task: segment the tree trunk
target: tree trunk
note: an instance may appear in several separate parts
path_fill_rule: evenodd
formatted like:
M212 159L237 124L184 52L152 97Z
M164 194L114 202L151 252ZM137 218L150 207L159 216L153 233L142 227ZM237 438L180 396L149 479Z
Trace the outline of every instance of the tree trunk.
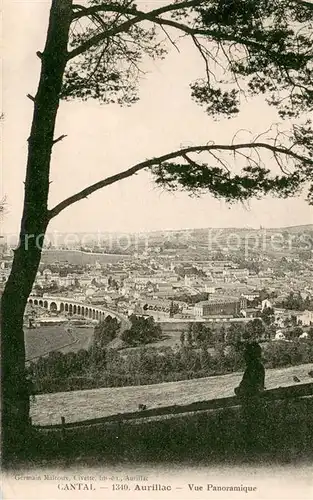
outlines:
M23 213L21 223L19 245L15 251L11 272L1 299L1 339L2 381L2 448L3 464L14 453L22 452L28 428L29 416L29 397L25 372L25 351L23 325L23 317L28 298L33 286L40 261L43 242L49 219L48 203L50 164L56 118L59 105L59 97L64 72L67 60L67 49L72 10L72 0L52 0L45 50L41 55L41 71L38 89L34 102L34 110L31 131L28 141L28 155L26 175Z

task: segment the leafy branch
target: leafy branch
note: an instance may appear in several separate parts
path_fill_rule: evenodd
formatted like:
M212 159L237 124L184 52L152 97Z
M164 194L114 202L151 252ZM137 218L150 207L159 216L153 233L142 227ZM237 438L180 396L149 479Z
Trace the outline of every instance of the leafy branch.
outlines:
M305 181L305 176L301 174L301 169L304 171L313 166L313 160L310 156L306 156L296 152L289 148L261 142L251 142L236 144L212 144L191 146L174 151L161 156L152 158L139 163L123 171L108 177L89 186L59 203L49 211L48 218L52 219L65 209L77 202L87 197L98 190L122 180L128 178L145 169L149 169L156 178L156 183L173 190L178 184L180 188L185 188L190 192L200 190L209 190L213 195L225 198L229 201L246 199L257 194L275 192L283 196L288 196L298 190ZM251 164L243 168L240 175L232 174L222 159L217 158L222 167L210 167L205 164L201 164L190 158L188 154L215 153L227 152L235 154L252 150L260 150L272 152L275 158L282 157L292 159L298 167L290 174L272 176L269 170L261 166ZM173 160L182 159L185 163L176 164ZM251 158L251 154L246 154L246 158Z
M312 4L301 0L213 0L191 0L172 2L159 8L148 11L139 10L132 0L109 2L98 0L90 0L91 6L73 5L73 22L90 21L88 28L72 37L68 58L70 65L66 70L65 81L61 97L68 99L72 97L96 98L108 103L131 104L138 100L136 93L137 82L142 72L138 64L146 53L151 57L163 57L167 49L158 41L162 32L178 51L179 45L167 28L191 40L204 62L206 78L191 83L192 97L201 105L206 106L206 111L213 116L224 115L230 117L240 112L240 96L248 94L253 95L266 94L266 99L269 104L276 107L282 118L289 118L313 109L313 79ZM114 68L112 62L125 33L128 37L128 43ZM109 41L110 48L107 52L109 64L99 63L103 53L102 46ZM223 81L219 81L216 66L224 69ZM98 82L88 86L90 73L95 75ZM235 88L230 89L225 74L230 75ZM241 85L240 79L246 81L247 85ZM109 78L113 72L114 82ZM212 85L213 80L220 85ZM138 47L139 40L144 42Z

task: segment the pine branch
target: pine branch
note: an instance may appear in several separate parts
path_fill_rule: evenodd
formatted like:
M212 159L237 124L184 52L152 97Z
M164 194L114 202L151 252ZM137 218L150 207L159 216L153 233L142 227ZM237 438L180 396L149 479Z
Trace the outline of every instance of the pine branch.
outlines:
M102 12L114 12L134 16L133 18L124 22L117 26L97 34L68 53L69 60L83 53L104 40L120 33L126 32L134 25L143 21L149 21L162 27L169 26L185 33L191 36L202 36L211 37L218 41L226 41L233 42L252 47L257 50L265 50L269 53L269 47L259 42L233 34L228 34L219 30L206 29L202 29L195 27L191 27L180 22L159 17L162 14L175 11L183 8L205 6L204 0L189 0L191 1L182 2L165 6L163 8L155 9L149 12L145 12L130 8L114 5L95 6L90 8L80 9L78 13L74 14L73 19L78 19L82 17L91 15Z
M139 12L136 7L126 7L118 5L107 4L94 6L87 8L83 7L79 5L73 4L73 9L79 9L78 12L73 14L73 20L78 19L82 17L92 15L93 13L106 12L115 12L125 14L136 14ZM204 6L205 8L207 1L205 0L185 0L185 1L173 3L170 3L162 7L153 10L149 13L156 16L169 12L172 12L183 9L188 8Z
M171 160L179 158L186 159L189 153L196 153L216 151L236 152L242 150L260 149L270 151L275 154L280 154L299 162L309 165L313 165L312 159L294 152L287 148L260 142L249 142L251 143L232 144L228 145L214 144L194 146L177 150L161 156L149 159L137 164L126 170L101 180L64 200L49 211L48 216L49 220L55 217L66 208L83 199L95 192L105 187L132 176L140 171L157 165L161 166L162 164Z

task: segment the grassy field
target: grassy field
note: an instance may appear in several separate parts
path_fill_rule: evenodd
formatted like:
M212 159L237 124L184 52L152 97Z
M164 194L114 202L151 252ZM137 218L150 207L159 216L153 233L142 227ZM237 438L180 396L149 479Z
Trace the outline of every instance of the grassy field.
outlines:
M54 264L57 262L64 262L66 261L74 265L80 265L95 264L97 261L101 264L113 263L130 258L130 255L110 254L89 253L80 251L68 250L45 250L42 255L41 262L45 264Z
M113 414L133 411L137 410L140 403L146 404L148 408L154 408L176 404L180 405L200 401L231 396L234 395L234 389L241 380L242 373L236 373L221 376L151 385L110 388L106 388L40 395L36 397L36 401L32 402L31 413L33 423L40 425L59 423L63 415L67 422L71 422L100 417ZM293 376L297 376L304 384L312 381L308 374L313 368L313 363L280 369L267 369L266 374L266 388L271 389L276 387L294 385Z
M25 329L26 360L31 360L47 354L52 351L72 352L76 352L81 349L87 349L91 342L93 334L93 327L85 327L79 328L71 325L72 330L70 334L63 326L48 325L36 328L36 329Z
M87 350L90 346L92 341L94 331L94 327L76 327L71 325L73 335L74 335L76 340L75 343L64 347L64 348L60 349L63 353L70 352L76 352L83 348Z
M51 325L48 326L40 327L33 329L24 328L25 335L26 359L30 360L43 355L47 354L51 351L56 350L61 350L62 347L74 343L75 339L74 335L66 331L63 326L55 325L57 326Z

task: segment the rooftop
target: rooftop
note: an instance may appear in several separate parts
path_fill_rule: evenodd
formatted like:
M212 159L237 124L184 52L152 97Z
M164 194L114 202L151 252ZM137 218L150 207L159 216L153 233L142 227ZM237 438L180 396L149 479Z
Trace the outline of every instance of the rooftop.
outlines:
M237 302L241 299L237 296L211 296L213 297L209 297L209 299L205 301L201 301L195 304L197 306L203 306L211 304L224 303L230 303Z

